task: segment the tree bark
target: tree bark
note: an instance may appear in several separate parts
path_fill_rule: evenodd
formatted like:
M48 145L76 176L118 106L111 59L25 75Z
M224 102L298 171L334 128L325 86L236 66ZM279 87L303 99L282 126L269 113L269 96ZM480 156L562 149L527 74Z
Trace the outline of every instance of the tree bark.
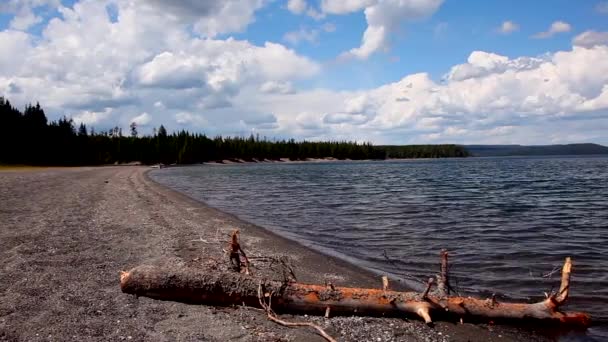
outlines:
M559 307L564 304L568 296L571 266L570 258L567 258L562 271L562 282L559 292L538 303L510 303L498 302L493 298L486 300L468 297L455 297L441 298L415 292L401 292L378 289L353 288L267 281L263 282L250 276L236 273L206 273L201 270L184 268L165 268L150 266L141 266L121 274L121 288L123 292L140 296L190 303L226 306L233 305L245 305L259 307L258 289L261 285L265 296L271 296L274 310L285 312L324 315L329 307L332 315L360 315L379 316L414 315L420 317L428 324L432 323L432 317L452 320L460 318L487 321L515 320L532 321L581 327L590 325L590 318L587 314L578 312L560 312Z

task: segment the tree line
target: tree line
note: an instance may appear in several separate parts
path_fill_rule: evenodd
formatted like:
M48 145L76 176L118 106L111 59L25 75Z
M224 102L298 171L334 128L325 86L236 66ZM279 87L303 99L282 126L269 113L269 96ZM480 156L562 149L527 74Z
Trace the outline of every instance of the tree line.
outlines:
M469 157L470 154L466 148L460 145L448 144L441 144L439 145L414 145L392 146L378 146L378 148L384 151L386 158L400 158L404 159L417 158L435 158L458 157Z
M119 127L97 132L83 124L76 125L72 119L66 117L49 122L43 109L39 104L26 106L23 112L13 107L7 99L0 97L0 164L48 165L96 165L122 163L137 161L147 164L188 164L204 162L241 159L245 161L264 160L278 160L282 158L293 160L304 160L308 158L328 158L360 160L369 159L464 156L454 152L461 150L453 145L425 145L425 147L398 146L378 147L370 144L345 141L334 141L316 142L288 140L269 140L258 136L242 137L225 137L219 136L210 138L203 134L190 132L183 130L169 134L162 124L152 135L139 136L136 123L132 123L128 132L125 135Z

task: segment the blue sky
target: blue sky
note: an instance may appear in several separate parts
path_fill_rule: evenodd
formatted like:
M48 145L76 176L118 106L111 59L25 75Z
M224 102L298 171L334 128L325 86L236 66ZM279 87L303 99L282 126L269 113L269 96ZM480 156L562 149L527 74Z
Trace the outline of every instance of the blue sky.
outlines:
M137 122L145 133L162 123L171 129L188 129L213 134L249 134L306 139L350 139L380 143L518 143L595 142L608 144L608 20L608 1L595 0L509 1L453 0L239 0L208 2L184 0L6 0L0 4L0 41L7 51L0 59L0 94L19 106L39 100L52 119L65 115L100 129Z
M597 1L552 0L548 1L499 0L495 1L472 0L456 1L444 1L438 11L429 19L405 24L393 35L390 51L376 55L366 61L345 64L336 69L323 83L345 89L368 88L399 80L403 75L420 72L430 72L437 80L455 64L464 62L473 50L491 51L508 57L532 56L570 48L572 39L578 33L590 30L608 31L608 16L596 12ZM346 15L330 17L321 21L331 23L336 26L336 32L322 33L317 43L303 42L291 46L301 54L322 61L331 62L342 52L359 44L366 25L363 11ZM285 32L317 28L320 22L310 17L287 12L285 2L274 2L259 12L257 21L250 25L247 31L233 36L260 44L266 41L282 41ZM556 19L572 24L572 32L541 40L529 38L534 34L546 30ZM521 27L518 31L508 35L500 34L496 29L506 20L514 21ZM399 62L393 61L394 57L399 57Z

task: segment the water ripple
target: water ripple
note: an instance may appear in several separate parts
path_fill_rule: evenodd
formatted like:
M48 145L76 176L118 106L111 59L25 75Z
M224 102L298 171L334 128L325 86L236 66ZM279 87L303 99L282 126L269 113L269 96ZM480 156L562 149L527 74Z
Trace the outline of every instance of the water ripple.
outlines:
M487 295L492 293L507 294L514 299L537 300L559 283L559 273L545 277L569 255L575 262L570 310L589 311L600 326L589 331L591 336L608 340L608 274L608 158L604 157L538 157L534 158L475 158L452 160L422 160L399 162L360 162L293 164L258 164L219 166L201 166L165 169L151 173L153 178L195 198L247 220L297 239L306 245L338 256L373 270L406 277L409 286L423 287L421 280L436 272L438 251L447 247L453 256L453 276L460 291ZM387 261L385 253L393 260Z

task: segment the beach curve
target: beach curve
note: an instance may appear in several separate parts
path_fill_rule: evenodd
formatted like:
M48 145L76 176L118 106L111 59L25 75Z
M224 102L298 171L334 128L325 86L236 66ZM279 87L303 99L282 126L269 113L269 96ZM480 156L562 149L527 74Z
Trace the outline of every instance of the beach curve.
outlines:
M309 341L322 340L313 330L284 328L268 321L262 313L248 308L218 308L152 300L122 294L118 286L118 272L145 263L195 264L208 261L208 257L222 259L222 241L232 229L240 229L244 248L250 255L289 256L294 262L299 281L321 283L327 281L346 286L380 286L380 280L374 275L340 260L323 255L201 203L152 181L145 175L149 168L130 166L50 169L23 172L16 170L0 173L0 262L0 340L34 341L63 340L148 340L259 341L276 340ZM432 329L419 322L400 319L350 317L325 319L318 317L285 317L296 320L309 319L323 326L339 340L411 341L476 340L541 340L545 338L515 329L480 325L441 323Z

